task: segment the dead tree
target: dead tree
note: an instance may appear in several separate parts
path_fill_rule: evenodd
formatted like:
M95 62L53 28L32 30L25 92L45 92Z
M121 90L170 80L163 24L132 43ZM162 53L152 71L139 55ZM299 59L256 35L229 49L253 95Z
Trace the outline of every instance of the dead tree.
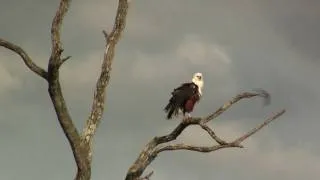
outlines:
M227 102L213 113L205 117L196 117L186 118L182 120L174 130L170 133L166 135L162 136L157 136L150 140L146 145L136 160L129 169L126 176L126 180L149 180L151 175L153 174L153 171L142 177L142 175L145 170L158 155L160 153L165 151L169 151L186 150L199 152L203 153L207 153L219 150L220 149L237 147L238 148L243 148L242 142L248 138L280 116L285 113L284 109L272 115L268 118L262 123L241 136L237 138L231 142L227 142L217 136L211 128L206 124L216 118L229 109L232 105L245 98L250 98L259 96L264 98L266 103L268 104L270 100L269 94L266 91L260 90L255 93L246 92L238 94L238 95ZM217 144L210 146L199 146L189 145L181 143L175 144L167 144L177 139L180 134L188 127L192 125L196 125L200 126L203 130L207 132L210 136Z
M52 22L51 29L51 53L48 64L47 70L37 65L24 49L13 43L0 38L0 46L8 49L19 55L29 69L42 78L48 83L48 92L51 99L59 122L63 131L67 138L72 150L75 161L77 165L77 173L75 177L76 180L89 180L91 176L92 148L92 140L103 116L104 105L106 97L106 89L110 80L110 75L112 68L112 64L115 53L115 48L125 28L126 22L126 18L130 0L119 0L118 7L113 28L110 33L103 31L105 39L105 48L103 62L102 62L100 75L96 83L92 105L91 112L86 122L85 126L81 132L76 128L70 115L61 88L59 76L59 69L71 56L62 57L63 49L60 37L60 31L63 20L71 4L71 0L61 0L58 8ZM126 176L126 180L130 180L149 179L153 172L141 177L144 171L156 157L160 153L164 151L185 150L204 152L212 152L220 149L234 147L243 147L241 144L245 139L252 135L275 119L283 114L285 110L279 112L269 118L263 123L242 136L231 142L227 142L216 136L214 132L207 124L210 121L220 115L228 109L235 103L244 98L249 98L257 96L261 96L267 99L270 98L266 92L262 91L258 93L243 93L238 95L230 101L225 104L212 114L206 117L200 118L196 117L184 119L170 134L158 137L154 137L144 148L134 163L130 168ZM198 125L210 135L218 144L208 147L201 147L183 144L166 145L164 144L174 140L190 125Z
M103 31L105 39L105 47L104 56L101 68L101 72L96 84L92 105L91 112L86 122L85 126L81 132L76 128L70 115L61 88L59 76L59 69L66 61L70 59L70 56L62 57L63 49L60 37L60 33L63 20L71 4L71 0L61 0L58 8L52 22L51 29L51 53L48 64L47 70L35 64L33 60L23 48L8 41L0 38L0 45L11 50L20 56L28 68L36 74L48 82L48 91L51 99L59 122L63 131L67 138L72 150L77 166L76 180L89 180L91 176L92 146L92 140L99 125L102 118L106 96L105 90L109 83L113 60L115 52L115 48L125 28L127 12L129 4L129 0L119 0L118 7L113 28L110 33Z

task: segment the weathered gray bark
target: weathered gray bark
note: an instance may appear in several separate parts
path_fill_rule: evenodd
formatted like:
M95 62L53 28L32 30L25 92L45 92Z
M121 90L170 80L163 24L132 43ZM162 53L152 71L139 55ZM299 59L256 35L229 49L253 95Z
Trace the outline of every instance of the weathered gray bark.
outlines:
M77 173L75 177L76 180L89 180L91 176L92 146L92 139L103 116L104 104L106 98L105 94L110 78L112 64L115 52L115 48L125 27L126 21L126 17L129 4L128 0L119 0L114 26L109 35L104 31L105 41L106 47L105 47L103 63L102 62L101 72L96 84L96 88L94 94L91 112L86 124L81 133L77 130L69 113L61 88L59 77L59 70L62 64L70 58L69 56L62 58L63 49L60 37L60 32L63 20L71 4L71 0L61 0L58 8L52 22L51 31L51 39L52 49L48 65L47 71L35 64L32 59L22 48L10 42L0 38L0 45L15 52L20 55L27 67L36 74L45 79L48 83L48 91L51 99L59 122L67 138L72 150L77 166Z
M63 131L67 138L72 150L75 161L77 165L77 173L75 177L76 180L89 180L91 176L92 148L92 141L98 127L102 118L105 104L106 94L106 88L109 84L115 50L117 44L126 25L126 18L129 5L129 0L119 0L115 21L113 29L110 33L103 31L105 39L105 45L104 58L102 63L100 75L97 81L93 97L91 112L81 133L76 128L70 115L62 92L59 77L59 70L62 64L70 58L70 56L62 57L63 50L60 36L60 32L63 20L70 6L71 0L62 0L52 22L51 35L52 50L49 60L47 71L35 64L30 56L20 47L10 42L0 38L0 45L18 54L22 59L28 68L36 74L44 79L48 82L48 91L51 99L59 122ZM257 96L263 97L269 102L269 95L264 90L257 93L243 93L236 96L230 101L226 103L216 111L208 116L203 118L194 117L183 120L170 134L158 137L154 137L144 148L137 159L129 169L126 176L125 180L134 180L149 179L153 172L150 173L143 177L141 176L145 170L156 157L160 153L164 151L187 150L206 153L215 151L220 149L234 147L243 148L240 143L283 114L285 110L280 111L266 120L261 124L237 139L231 142L227 142L218 137L214 132L207 124L208 122L222 114L234 104L244 98L249 98ZM183 144L166 145L164 144L174 140L188 127L192 125L198 125L210 135L218 144L207 147L202 147Z
M150 173L143 177L142 175L147 167L154 161L158 154L164 151L168 151L185 150L207 153L215 151L221 149L234 147L243 148L241 144L243 141L261 129L280 116L285 113L285 110L282 110L273 115L258 126L254 128L240 137L231 142L227 142L218 137L214 132L207 124L209 122L215 118L219 116L231 107L232 105L245 98L250 98L254 97L259 96L264 98L267 104L270 100L270 95L265 91L261 90L256 93L252 93L246 92L238 95L229 101L219 108L213 113L203 118L195 117L184 119L182 121L170 134L158 137L154 137L144 148L136 160L129 169L126 176L126 180L144 180L149 179L153 172ZM206 146L197 146L182 144L166 145L164 144L175 140L188 126L193 125L198 125L210 135L212 139L216 141L218 145Z

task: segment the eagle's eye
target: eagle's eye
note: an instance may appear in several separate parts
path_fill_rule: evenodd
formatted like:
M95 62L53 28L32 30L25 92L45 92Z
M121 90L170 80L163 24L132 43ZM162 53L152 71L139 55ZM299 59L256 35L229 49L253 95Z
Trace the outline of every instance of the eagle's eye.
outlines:
M197 76L197 77L200 81L202 78L201 76Z

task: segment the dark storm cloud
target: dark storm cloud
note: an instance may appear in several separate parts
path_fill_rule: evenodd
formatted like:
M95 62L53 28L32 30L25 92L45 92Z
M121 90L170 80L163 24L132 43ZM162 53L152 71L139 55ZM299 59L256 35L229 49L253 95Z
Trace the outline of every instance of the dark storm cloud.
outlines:
M287 113L268 128L262 131L246 143L246 150L228 150L210 155L186 152L162 154L149 168L156 170L153 179L227 179L275 179L292 180L304 178L314 179L319 176L319 144L317 140L319 123L318 116L320 87L316 82L320 75L319 64L314 61L318 57L317 43L317 20L320 16L316 9L318 3L312 4L308 1L266 1L244 0L203 1L183 0L173 1L165 0L161 1L133 0L129 13L127 29L118 46L111 82L108 92L106 113L96 136L93 170L93 179L121 179L144 145L153 136L169 132L177 122L173 121L163 121L164 115L162 109L167 101L170 91L181 81L189 79L192 73L196 71L205 72L205 96L194 113L196 115L209 113L238 92L262 87L272 94L271 106L262 108L261 99L246 101L238 104L213 124L218 133L230 140L258 123L271 112L283 108L287 108ZM0 158L4 163L0 163L2 179L70 179L74 176L75 167L68 144L55 118L53 109L47 94L46 83L26 69L19 57L1 48L0 53L0 68L7 71L1 71L0 111L1 115L1 144L5 145ZM117 1L106 1L74 1L63 27L63 39L66 55L72 55L72 59L62 68L62 83L71 113L80 129L89 112L93 88L103 53L103 44L102 29L111 30ZM50 50L49 27L59 1L35 1L29 2L9 1L0 7L0 17L1 37L22 45L37 62L45 67ZM192 129L184 134L184 139L191 143L210 143L201 132ZM34 162L32 166L27 165L30 161ZM243 161L249 164L243 167ZM25 151L28 155L20 155Z
M305 0L307 1L296 0L290 1L287 0L283 1L265 1L261 4L261 8L265 14L270 14L266 16L274 25L275 31L281 34L288 46L292 48L299 53L302 57L302 59L309 60L319 63L320 53L319 55L320 45L320 37L319 33L320 29L320 14L319 10L320 6L320 2L315 0Z

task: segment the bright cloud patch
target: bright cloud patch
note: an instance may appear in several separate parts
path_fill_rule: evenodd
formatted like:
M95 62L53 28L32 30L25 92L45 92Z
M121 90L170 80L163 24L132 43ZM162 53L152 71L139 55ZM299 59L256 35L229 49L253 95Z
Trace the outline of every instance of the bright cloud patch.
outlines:
M21 83L17 77L15 77L11 74L9 72L4 65L0 63L0 82L1 86L0 87L0 96L3 92L4 93L13 89L18 88L20 87Z
M75 57L71 59L61 67L61 81L65 91L64 91L67 96L77 99L82 99L79 97L87 96L91 97L91 94L98 77L101 70L101 66L103 55L103 53L98 51L99 52L92 52L86 56L78 57L80 58Z
M219 65L226 64L230 64L231 62L230 58L228 56L226 51L220 46L216 44L206 42L198 36L194 35L190 35L185 37L184 41L181 43L177 49L177 57L183 59L185 59L189 61L194 64L208 64L208 62L213 61Z
M162 79L174 76L183 73L184 68L180 61L174 58L173 56L169 55L170 56L163 54L150 55L141 53L137 53L136 56L136 60L131 69L132 69L132 73L134 78L139 79L149 80L152 81L158 79Z
M215 85L214 91L219 92L228 93L234 90L236 84L232 69L232 62L226 50L222 47L214 43L205 41L201 36L191 35L186 35L186 36L177 47L170 52L161 52L154 54L142 53L140 52L135 54L133 65L131 69L133 79L145 80L151 83L154 81L170 81L165 79L180 78L189 78L193 72L203 72L206 80L208 80Z
M13 57L10 59L9 60L10 55L4 54L1 53L0 56L1 61L0 62L0 95L9 91L20 87L22 82L21 81L19 78L24 71L21 71L15 72L15 70L10 71L10 69L18 69L21 67L15 68L10 67L13 66L13 63L10 63L10 60L12 61L12 59L15 60L17 58ZM22 66L24 65L21 59ZM7 65L10 64L11 64L11 66Z
M186 71L191 67L197 65L204 66L200 69L208 68L212 73L216 74L220 74L224 76L230 74L230 70L231 60L226 52L223 48L218 45L211 43L206 42L201 40L199 36L190 35L185 38L178 46L175 50L166 54L151 54L137 53L136 58L136 63L133 67L133 75L136 77L140 77L142 78L147 77L150 79L154 78L158 75L162 74L162 76L173 76L171 75L182 73Z

